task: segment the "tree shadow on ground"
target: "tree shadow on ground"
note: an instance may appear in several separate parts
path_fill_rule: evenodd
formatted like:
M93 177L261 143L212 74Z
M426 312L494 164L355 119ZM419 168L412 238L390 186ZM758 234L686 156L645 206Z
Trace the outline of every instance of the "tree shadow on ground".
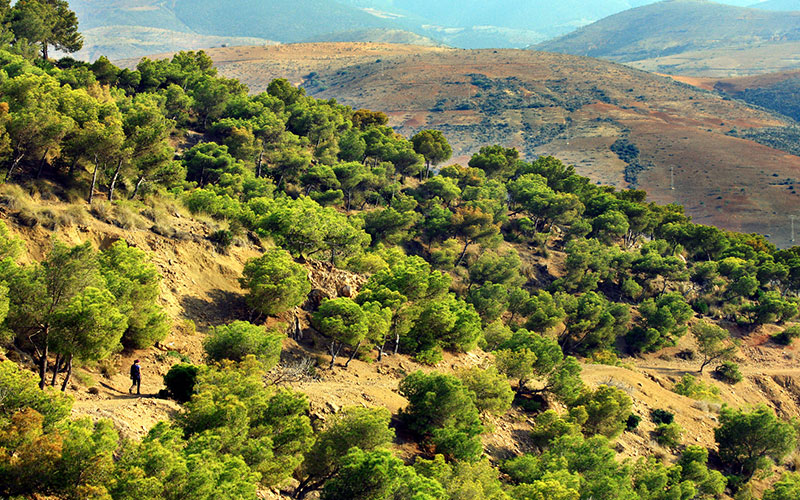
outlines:
M250 316L243 295L219 289L215 289L207 292L207 298L185 295L180 298L180 304L183 309L183 316L192 320L199 326L214 326L236 320L247 320Z

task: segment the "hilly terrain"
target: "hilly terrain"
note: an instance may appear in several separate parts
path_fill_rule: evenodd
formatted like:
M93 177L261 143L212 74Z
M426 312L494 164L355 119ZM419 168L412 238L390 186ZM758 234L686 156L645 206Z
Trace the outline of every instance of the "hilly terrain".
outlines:
M77 14L85 41L83 49L74 56L84 60L94 60L101 55L114 59L137 57L165 51L190 50L226 45L257 44L272 44L278 42L295 42L333 33L361 30L388 30L397 31L400 25L385 17L329 0L308 0L296 1L278 0L242 2L229 0L220 2L188 1L137 0L133 2L117 0L74 0L69 4ZM382 35L376 35L375 41L381 41ZM406 37L405 42L414 40Z
M742 136L750 132L790 126L791 118L718 93L607 61L522 50L466 50L393 44L329 43L223 48L211 52L188 52L116 66L104 58L91 64L24 51L42 34L17 21L14 43L0 47L0 409L0 497L21 499L310 500L797 500L800 490L800 371L795 367L800 331L800 249L782 232L767 237L769 211L796 214L796 156ZM11 16L30 16L29 3L17 3ZM709 225L752 230L750 235ZM240 71L247 85L229 76Z
M628 10L601 20L563 36L534 46L534 49L601 58L624 63L640 69L663 73L721 77L787 70L800 66L800 60L796 55L800 50L800 12L775 12L766 10L741 8L702 0L668 0Z
M78 58L91 61L102 55L115 59L138 57L153 53L220 46L276 42L347 41L440 44L463 48L522 48L572 31L577 28L630 8L650 4L652 0L608 0L589 2L540 0L525 2L506 0L491 2L474 1L458 2L450 0L433 3L414 0L307 0L292 2L284 0L240 1L137 0L130 2L115 0L75 0L69 4L77 13L86 43ZM744 0L732 0L726 3L741 5ZM252 38L246 43L242 37Z
M800 71L786 71L788 72L768 73L745 77L717 78L689 77L675 76L676 80L708 90L716 91L728 96L780 113L797 121L800 120L800 108L798 108L798 96L800 92Z
M800 10L800 3L796 0L767 0L750 5L750 7L768 10L783 11L795 11Z
M114 217L104 221L86 213L79 224L68 223L52 231L40 225L32 228L17 223L19 214L13 204L29 203L41 210L83 212L83 203L70 204L23 195L8 189L0 190L0 199L13 205L1 205L0 218L24 244L24 260L32 262L45 258L53 237L73 246L87 241L102 251L121 239L149 253L162 278L160 302L174 323L169 335L155 348L119 352L104 366L89 365L78 368L70 389L74 395L73 418L109 419L125 439L141 440L157 422L179 415L183 407L174 401L155 396L163 389L162 378L179 359L202 365L204 361L203 344L211 327L241 318L245 292L237 281L247 260L265 251L259 244L240 242L223 252L208 240L218 223L195 217L180 206L170 205L170 214L159 221L190 237L168 237L143 227L123 229ZM582 364L581 377L589 387L612 384L631 395L634 413L645 416L659 407L674 413L690 444L714 448L713 431L720 401L734 406L766 404L784 418L800 417L800 370L785 367L800 357L797 346L782 347L768 341L770 333L780 330L774 325L766 325L751 331L732 327L743 343L737 358L745 379L734 386L720 383L708 374L697 376L705 383L719 386L721 391L711 403L675 393L672 388L686 374L697 375L697 362L683 359L677 355L698 349L693 339L687 334L678 345L653 354L627 358L616 366L588 361ZM388 356L380 363L355 359L348 370L319 369L309 374L298 374L296 366L305 361L321 362L327 355L306 311L298 307L292 314L300 314L303 340L284 339L280 365L270 372L270 378L287 380L283 384L308 395L312 419L320 425L347 406L384 407L395 413L408 403L398 392L398 385L405 375L416 370L451 373L491 362L491 355L480 350L458 355L449 354L433 368L405 355ZM495 461L536 449L529 439L522 438L534 429L533 421L523 409L516 408L503 417L486 415L494 431L484 437L485 452ZM336 298L345 284L358 291L367 277L313 261L305 264L315 290ZM647 457L652 454L672 454L650 438L656 426L644 419L636 432L625 432L615 442L621 458ZM545 266L558 276L563 274L564 253L553 246L549 258L526 254L526 266ZM126 371L134 359L140 359L145 370L141 398L126 393L129 382ZM411 461L414 449L406 443L398 446L398 453ZM265 489L261 498L290 499ZM290 314L268 319L270 325L292 318ZM0 353L0 359L18 359L18 352Z
M367 107L385 110L397 132L409 135L425 127L443 130L453 146L455 159L464 164L480 144L493 143L517 147L528 158L549 153L575 165L579 172L595 180L622 188L635 186L646 189L654 201L682 203L696 221L748 232L767 233L776 244L787 245L791 236L788 215L800 208L800 195L794 194L800 157L728 134L732 129L745 130L791 126L789 118L655 75L594 59L518 50L472 51L392 45L348 44L303 44L261 48L233 47L208 51L221 73L244 81L254 93L264 89L272 78L285 77L319 97L332 98L356 108ZM621 155L614 151L628 145L635 146ZM674 169L674 190L670 189L670 169Z

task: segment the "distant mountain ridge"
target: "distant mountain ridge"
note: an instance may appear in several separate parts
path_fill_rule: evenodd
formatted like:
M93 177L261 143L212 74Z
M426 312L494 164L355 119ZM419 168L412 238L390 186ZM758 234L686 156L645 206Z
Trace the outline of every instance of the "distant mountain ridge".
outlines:
M646 70L675 74L707 74L714 71L742 74L782 70L800 67L800 63L794 55L800 48L800 12L774 12L769 10L737 7L703 0L669 0L624 11L608 17L556 39L534 45L533 49L602 58L624 63Z
M768 10L783 11L800 11L800 0L766 0L766 1L753 4L749 7Z
M242 37L258 40L286 43L303 41L342 40L397 41L403 43L438 43L461 48L523 48L562 34L621 11L650 3L654 0L596 0L589 2L578 0L440 0L433 2L425 0L94 0L71 0L70 4L79 16L80 28L86 37L86 49L77 56L88 60L102 53L115 58L140 57L149 53L144 48L151 47L166 51L200 48L202 43L214 40L216 46L235 43ZM753 0L724 0L729 4L746 5ZM111 36L116 30L119 26L119 37Z

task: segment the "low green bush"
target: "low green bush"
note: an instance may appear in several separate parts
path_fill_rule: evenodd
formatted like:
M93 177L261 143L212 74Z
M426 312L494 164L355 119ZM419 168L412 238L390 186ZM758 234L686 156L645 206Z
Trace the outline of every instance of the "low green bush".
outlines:
M199 367L188 363L181 363L172 366L168 372L164 377L164 382L171 397L180 402L186 402L190 400L193 393L196 380L199 371Z
M651 420L656 424L671 424L674 420L674 415L673 413L663 409L655 409L651 411Z
M672 448L677 446L681 443L682 429L676 422L674 422L667 424L663 423L658 425L654 432L654 436L657 443L662 446Z
M717 378L732 385L740 382L743 378L738 366L735 362L730 361L726 361L715 369L714 373Z

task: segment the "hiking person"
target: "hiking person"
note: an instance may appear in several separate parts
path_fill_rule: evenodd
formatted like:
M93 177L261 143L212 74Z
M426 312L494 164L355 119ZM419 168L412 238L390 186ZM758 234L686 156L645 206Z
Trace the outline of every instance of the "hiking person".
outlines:
M132 389L136 386L138 396L140 393L141 377L141 371L138 359L136 359L130 369L130 377L132 381L132 385L129 389L129 394L132 393Z

